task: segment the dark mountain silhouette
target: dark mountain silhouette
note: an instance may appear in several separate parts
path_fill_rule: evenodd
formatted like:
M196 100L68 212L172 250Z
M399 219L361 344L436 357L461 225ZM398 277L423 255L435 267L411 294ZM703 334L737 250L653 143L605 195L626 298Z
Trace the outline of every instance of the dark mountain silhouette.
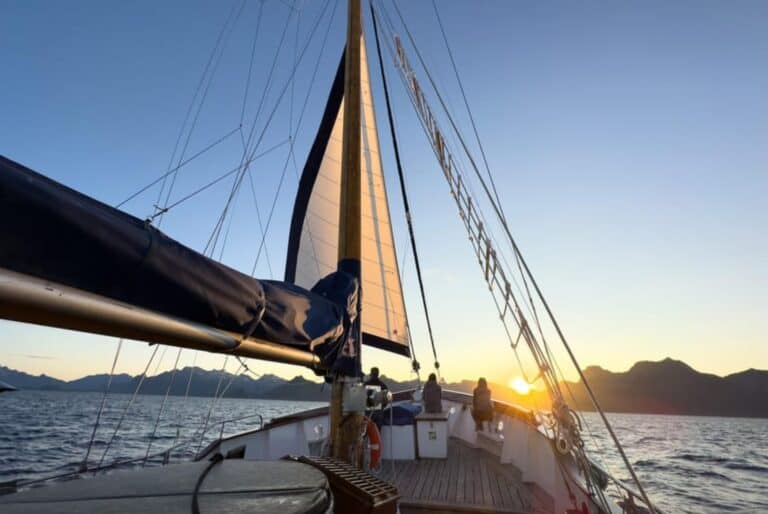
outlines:
M0 366L0 380L8 383L19 389L54 390L60 390L67 384L64 381L50 377L44 374L36 376L31 375L2 366Z
M768 417L768 371L752 369L722 377L697 371L681 361L666 359L658 362L640 361L625 372L611 372L596 366L585 368L584 373L604 410L611 412L623 412L725 416ZM290 380L269 374L254 378L245 373L235 377L228 373L187 367L174 373L166 372L145 379L141 389L142 394L164 395L170 384L170 395L184 395L189 384L189 395L211 397L218 388L220 393L226 387L226 396L233 398L261 398L268 399L328 401L331 388L298 376ZM67 382L44 375L36 376L0 366L0 379L22 389L103 392L109 375L93 375ZM540 390L524 396L518 394L504 385L490 384L494 398L531 408L549 408L548 396ZM583 384L579 382L561 384L567 399L576 409L590 411L592 407ZM133 393L139 378L121 374L113 377L110 391L116 393ZM471 393L477 383L473 379L443 385L444 389ZM383 376L392 391L414 388L417 381L397 381ZM568 388L573 393L575 403L568 392Z
M752 369L723 377L698 372L683 362L667 358L658 362L643 361L636 363L628 372L614 373L598 367L590 367L585 370L585 375L604 410L614 412L628 412L670 414L758 417L768 417L768 372ZM591 404L582 383L570 383L571 388L576 398L577 407L584 410L591 410Z

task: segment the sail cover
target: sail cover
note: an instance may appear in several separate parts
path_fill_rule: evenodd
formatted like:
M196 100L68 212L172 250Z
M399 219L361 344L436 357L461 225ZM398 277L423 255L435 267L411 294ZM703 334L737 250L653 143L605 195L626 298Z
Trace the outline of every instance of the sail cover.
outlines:
M0 155L0 254L0 268L61 284L156 312L208 326L289 346L330 358L350 323L346 307L349 297L357 294L357 283L348 275L338 273L334 283L335 291L317 289L313 291L279 281L259 281L221 264L177 242L146 222L71 189Z
M362 252L361 275L363 344L410 356L408 328L381 160L364 40L361 46L362 132L362 217L361 230ZM285 280L309 289L323 277L336 270L338 259L342 143L344 108L344 58L342 57L326 107L320 127L304 168L294 208L288 248Z

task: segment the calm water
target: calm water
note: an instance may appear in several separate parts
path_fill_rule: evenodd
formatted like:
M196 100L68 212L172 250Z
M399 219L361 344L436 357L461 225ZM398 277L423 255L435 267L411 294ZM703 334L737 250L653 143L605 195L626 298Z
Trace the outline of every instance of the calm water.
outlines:
M637 473L652 500L666 512L711 513L729 512L750 513L768 513L768 419L758 419L624 414L610 414L609 418ZM610 440L597 415L590 413L585 416L594 436L594 444L588 433L584 436L590 449L597 445L599 450L592 453L600 463L614 475L629 484L630 479L617 452L611 450Z
M659 506L668 512L713 513L719 512L768 513L768 420L671 416L610 415L612 422L649 493ZM84 457L101 397L98 393L71 393L24 391L0 395L0 481L46 476L74 469ZM265 421L277 416L320 405L312 402L292 402L261 400L222 399L216 405L208 425L216 425L200 443L199 433L211 406L211 399L171 397L166 406L154 440L152 453L165 450L176 441L191 441L172 455L174 461L185 458L220 432L219 420L261 414ZM163 398L155 396L139 396L123 422L105 460L143 457ZM98 462L130 397L126 395L112 395L108 400L90 457L91 464ZM615 452L610 451L606 434L600 429L597 416L586 414L594 436L585 435L587 443L602 448L596 454L600 463L619 478L628 479ZM225 425L225 434L254 427L255 419L247 419Z

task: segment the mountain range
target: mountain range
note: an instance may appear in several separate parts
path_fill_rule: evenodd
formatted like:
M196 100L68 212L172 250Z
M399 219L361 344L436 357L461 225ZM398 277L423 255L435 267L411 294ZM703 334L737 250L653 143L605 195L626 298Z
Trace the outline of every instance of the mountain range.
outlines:
M585 368L584 374L604 410L614 412L754 417L768 417L768 371L752 369L722 377L699 372L682 362L668 358L658 362L644 361L638 362L625 372L611 372L596 366ZM191 396L212 396L218 387L224 387L231 382L226 392L226 397L326 401L330 394L330 388L298 376L290 380L269 374L254 378L244 373L234 378L228 373L188 367L174 372L166 372L146 378L141 388L141 394L164 394L171 382L170 395L185 395L188 383ZM21 389L50 390L82 392L103 392L108 379L107 374L93 375L70 381L64 381L45 375L34 376L23 372L0 366L0 380ZM527 407L547 408L550 402L545 391L533 390L528 395L521 395L502 384L490 384L495 398ZM580 410L593 410L583 382L562 382L559 387L570 404ZM113 376L110 393L133 393L140 378L124 374ZM471 392L476 384L472 379L443 384L444 389ZM401 390L415 387L416 381L397 381L384 377L391 390Z

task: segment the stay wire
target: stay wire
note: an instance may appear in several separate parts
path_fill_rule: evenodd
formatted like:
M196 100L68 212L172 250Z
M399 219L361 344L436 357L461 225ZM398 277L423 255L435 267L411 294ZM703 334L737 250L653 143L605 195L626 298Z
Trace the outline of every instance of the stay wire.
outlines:
M186 385L184 397L181 405L187 406L189 394L190 391L195 368L198 355L198 351L193 351L193 357L192 366L190 366L190 374ZM176 424L177 426L177 431L171 448L175 447L178 440L180 436L180 432L181 420L182 412L180 409Z
M317 74L319 67L319 59L318 57L310 82L292 137L290 139L289 152L284 165L276 193L267 220L263 235L251 273L251 277L255 274L256 268L260 259L261 252L264 246L279 195L290 160L293 155L295 141L303 122L309 100ZM320 51L320 56L325 48L338 4L335 0L330 14L327 28ZM313 29L301 54L296 62L290 80L292 80L299 63L304 55L319 23L317 23ZM330 0L327 0L323 10L323 16L327 8ZM274 115L275 107L270 118Z
M298 128L301 124L317 75L322 56L326 47L336 10L338 5L338 0L334 4L333 10L330 16L328 24L313 71L305 97L300 116L297 122L297 130L296 135L298 135ZM314 259L318 272L318 276L322 276L320 268L320 261L317 256L317 253L311 228L307 224L308 233ZM299 169L294 152L292 155L294 174L298 184L300 181Z
M251 170L247 170L249 184L253 199L257 217L257 221L262 239L266 238L266 234L259 207L256 193ZM265 256L270 276L270 278L275 278L268 251L268 247L265 247Z
M416 355L414 342L409 330L408 338L409 346L413 358L411 363L412 365L412 370L416 375L418 384L421 385L421 378L420 371L421 367ZM405 265L408 253L407 251L403 253L402 263L399 268L402 272L401 280L404 284L405 272L407 269ZM385 47L390 53L390 55L394 57L394 52L385 39ZM378 16L380 11L374 9L374 18ZM377 38L378 51L380 49L380 38ZM386 25L387 20L383 19ZM406 322L408 321L406 317ZM384 13L385 17L386 13ZM394 121L394 114L393 119Z
M656 510L648 497L633 467L603 410L598 403L595 395L583 372L554 315L530 270L513 237L504 216L481 175L463 139L460 136L460 140L476 174L512 246L513 250L519 257L523 267L547 313L581 380L595 408L598 412L612 439L624 463L639 491L651 514L656 514ZM435 85L410 32L397 5L397 2L392 2L421 63L434 90ZM448 113L441 95L436 91L437 96L455 132L459 133L454 121Z
M244 359L239 356L235 356L238 362L241 364L245 371L252 375L253 377L257 378L261 377L261 375L251 370L247 364L244 360Z
M246 147L250 146L251 141L256 129L258 120L260 116L268 94L271 89L273 83L275 71L277 67L277 63L284 47L289 26L295 10L295 8L289 12L283 27L279 43L272 60L269 72L268 71L266 82L258 103L249 134Z
M219 396L217 402L222 399L223 399L225 395L236 379L240 376L241 372L244 372L244 366L242 362L239 362L239 365L235 372L231 375L226 385Z
M262 251L264 249L266 241L266 237L269 230L281 189L284 183L285 176L290 162L291 155L293 152L293 145L292 142L289 146L289 152L284 163L283 167L271 207L268 215L264 232L258 248L257 253L251 272L252 278L255 274L256 268L259 262Z
M432 0L432 3L440 29L452 66L469 118L490 182L495 197L497 202L501 207L501 202L498 193L490 168L484 148L482 144L472 111L469 104L453 53L449 43L443 23L438 9L436 0Z
M228 42L238 22L246 4L246 0L243 0L239 9L225 38L222 42L220 51L212 69L207 83L203 91L201 99L189 130L183 147L179 157L180 162L186 153L188 147L197 124L215 75L220 63ZM175 185L178 174L174 173L171 178L171 182L162 207L166 207L170 201L171 195ZM162 223L162 213L160 219L158 223Z
M233 199L242 181L242 177L247 166L248 145L250 145L252 136L257 126L257 121L259 117L268 93L271 88L272 83L277 61L282 50L284 41L293 13L294 12L290 11L286 20L278 47L275 53L265 86L262 92L250 132L241 157L240 165L242 169L236 176L229 195L223 209L211 234L205 248L204 253L208 253L209 246L211 249L211 254L213 254L217 245L219 236Z
M210 406L206 417L203 424L201 426L200 436L198 446L196 453L199 453L203 442L205 433L207 429L213 410L214 410L219 391L225 375L227 362L228 362L229 356L227 355L224 359L223 365L220 374L216 389L212 398Z
M330 0L326 0L316 23L314 24L300 55L278 97L272 110L269 115L263 128L260 134L255 142L251 151L251 155L255 154L269 127L273 118L287 91L291 81L294 79L298 66L302 60L320 24L319 22L324 16L327 10ZM241 185L245 172L251 160L246 160L247 152L244 152L243 158L242 169L235 181L230 198L224 208L213 234L206 246L206 250L213 241L214 236L220 228L227 213L229 204L233 193ZM251 142L256 126L257 115L247 141L246 147L251 146ZM331 18L336 9L336 3L334 3L334 7Z
M188 107L180 130L178 135L167 167L170 169L176 157L176 153L186 130L188 121L204 83L211 65L216 54L220 43L223 36L235 11L236 4L233 5L219 33L205 66ZM156 205L160 206L166 183L165 178L167 175L163 177L163 182L156 201Z
M515 345L514 340L509 332L506 322L502 322L503 326L508 339L514 350ZM386 47L390 54L394 59L395 53L393 49L388 45ZM497 301L496 300L495 296L492 295L495 305L497 309L500 313L502 312ZM516 307L520 309L514 294L512 294L511 297ZM425 131L428 131L427 127L426 127L421 119L417 117ZM522 326L519 320L515 316L515 321L519 328ZM486 225L487 225L482 214L482 211L477 211L483 220ZM519 360L519 355L515 354L522 370L523 367ZM513 275L512 279L518 289L520 289L515 280ZM383 20L387 22L386 16L386 12L383 13L384 17ZM391 22L388 22L390 27L390 31L393 31L391 27ZM467 183L467 187L469 187L471 183ZM403 85L407 88L407 84ZM459 170L458 166L456 170ZM471 186L470 189L471 192Z
M260 0L260 4L256 22L256 27L253 40L250 57L246 83L244 91L240 120L240 126L242 126L244 120L251 80L254 60L256 52L257 44L262 19L263 9L265 1L264 0Z
M98 467L100 468L123 422L128 411L133 404L145 379L152 362L159 348L159 345L154 345L154 348L134 391L132 396L122 413L109 441L103 452L99 461Z
M168 399L171 388L172 387L177 370L179 361L183 348L179 347L174 365L167 388L166 389L163 399L148 442L146 454L142 465L145 466L149 457L153 441Z
M440 373L440 365L437 353L427 301L417 248L415 235L400 154L394 123L389 92L381 50L376 13L371 2L370 7L376 43L376 47L385 100L387 115L393 147L405 214L414 261L427 328L434 361L434 366L438 376Z
M502 323L506 336L515 355L521 373L526 377L525 368L520 359L519 353L517 352L515 340L510 333L506 321L502 317ZM520 311L520 305L514 292L510 291L510 298L515 305L516 310L511 312L519 331L523 329L522 319L517 319L516 312ZM525 296L514 274L506 273L521 296ZM460 175L465 176L466 172L460 162L452 161L455 169ZM470 181L463 182L473 197L478 197ZM388 25L390 31L394 33L392 23L387 17L386 11L382 11L383 19ZM489 226L482 210L478 209L476 211L482 221L484 226ZM498 242L492 232L487 232L487 234L493 242L495 246L498 246ZM494 295L492 295L496 309L501 315L502 311ZM500 255L504 264L508 269L512 270L503 253ZM395 52L388 44L386 47L392 57L395 58ZM421 119L417 117L425 131L429 132ZM528 311L531 312L531 307L527 304L525 304ZM406 89L408 89L408 85L403 83Z
M161 212L167 212L220 182L229 176L233 175L243 167L239 164L238 166L228 171L197 189L181 198L165 208L149 217L148 221L153 221ZM270 153L280 147L288 143L288 139L283 141L271 147L260 154L252 158L249 162L250 163Z
M172 169L169 170L159 177L115 205L115 208L119 208L143 193L171 174L179 170L187 164L226 140L237 132L241 131L241 127L238 126L226 134L210 144Z
M111 385L116 367L117 362L120 354L123 342L123 338L120 338L117 346L110 373L96 418L95 422L87 448L86 453L80 468L83 471L87 470L88 460L100 421L101 417Z

